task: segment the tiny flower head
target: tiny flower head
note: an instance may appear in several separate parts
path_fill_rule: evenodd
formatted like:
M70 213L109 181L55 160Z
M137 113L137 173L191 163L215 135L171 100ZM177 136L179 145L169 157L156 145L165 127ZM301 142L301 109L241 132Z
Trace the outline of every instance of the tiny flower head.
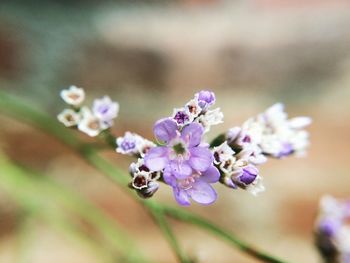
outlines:
M157 122L154 127L154 132L156 139L165 145L150 149L149 151L145 156L145 163L152 171L159 171L166 168L171 170L172 174L179 179L184 179L190 176L195 172L204 172L210 167L213 162L213 154L208 148L200 145L203 133L203 127L197 123L192 123L186 126L179 132L177 124L174 120L166 118L168 119L163 119Z
M211 127L212 126L217 125L223 123L223 118L224 116L220 109L221 108L215 108L217 109L207 111L203 114L199 116L196 120L198 122L204 127L204 132L209 132Z
M85 93L83 89L72 85L67 89L61 91L60 95L63 100L68 104L74 106L78 106L84 101L85 97Z
M83 107L81 111L82 113L82 118L78 125L78 129L91 137L95 137L96 136L103 130L101 126L100 121L97 117L92 114L89 108L85 107Z
M192 122L194 118L193 117L189 111L185 108L182 108L178 109L174 109L173 116L173 118L179 126L183 126L188 124Z
M123 137L118 137L116 140L117 147L116 150L118 153L132 155L138 154L139 150L139 147L141 143L141 137L136 134L128 132L127 131Z
M150 170L144 163L144 159L140 158L139 158L137 162L138 163L132 163L130 166L130 173L133 179L132 180L131 185L130 183L131 188L135 189L139 195L140 196L144 198L148 198L152 196L158 190L159 186L160 185L156 182L160 177L160 172L156 172L150 171Z
M67 127L77 126L80 120L80 116L78 113L71 109L65 109L57 116L58 120L62 123Z
M103 129L107 129L113 125L113 119L117 117L119 110L119 105L117 102L113 102L108 96L104 96L103 98L97 99L94 100L92 110L94 115L101 121L101 125Z
M196 92L195 97L197 100L199 105L202 109L206 109L213 105L215 102L216 98L214 93L210 91L206 91L204 90L197 93Z

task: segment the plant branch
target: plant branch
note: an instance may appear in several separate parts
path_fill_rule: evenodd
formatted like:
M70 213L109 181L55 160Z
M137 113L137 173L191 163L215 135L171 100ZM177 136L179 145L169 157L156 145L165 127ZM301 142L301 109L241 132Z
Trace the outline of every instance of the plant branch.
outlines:
M122 172L109 162L99 156L98 152L91 145L81 144L79 139L70 132L51 117L41 112L35 110L24 104L14 97L0 90L0 109L8 115L14 116L17 119L23 120L28 122L48 133L54 136L64 143L78 152L89 163L106 175L122 186L126 186L129 180ZM271 263L287 263L264 252L259 251L238 239L233 234L228 232L198 216L180 209L164 206L157 203L152 200L142 202L153 216L156 208L158 221L163 232L165 233L170 244L177 253L179 258L183 258L175 238L172 233L171 229L164 225L164 217L159 218L159 213L165 213L170 216L179 220L190 223L202 228L235 246L243 252L248 254L264 262ZM219 143L223 138L219 136L214 144ZM138 197L137 200L142 201Z

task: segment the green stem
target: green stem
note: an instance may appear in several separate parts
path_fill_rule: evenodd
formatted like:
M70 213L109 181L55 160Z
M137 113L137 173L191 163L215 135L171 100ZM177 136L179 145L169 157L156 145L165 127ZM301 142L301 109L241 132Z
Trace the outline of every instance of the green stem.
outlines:
M286 261L281 260L266 253L258 250L238 239L230 232L219 227L203 218L183 210L166 206L163 206L161 209L165 214L179 220L189 223L206 230L219 237L225 240L229 243L237 247L242 251L252 256L265 262L276 263L286 263Z
M175 253L178 259L181 263L190 263L191 261L185 255L181 249L173 232L170 226L166 220L165 216L163 212L158 205L155 205L155 203L149 202L145 202L145 206L149 208L153 217L158 224L162 232Z
M128 235L116 227L116 223L111 219L105 215L96 207L77 194L69 189L54 182L50 179L44 176L35 174L27 169L22 167L18 167L13 163L9 161L0 153L0 172L1 176L0 186L3 188L20 203L22 207L29 209L33 213L39 214L50 222L57 226L59 222L55 222L54 217L62 217L62 208L68 209L71 212L78 215L89 223L93 228L97 230L105 244L109 245L107 248L111 255L118 256L115 254L123 254L124 261L137 263L146 261L141 257L141 253L133 253L137 249L134 243L127 238ZM97 241L95 247L102 246ZM53 212L56 216L51 216ZM41 198L45 195L45 199Z
M4 92L0 90L0 108L7 114L28 122L54 136L64 143L80 153L83 158L97 169L111 178L120 185L126 186L129 180L126 177L122 176L123 173L110 163L99 156L97 151L92 147L88 145L81 145L77 137L58 124L56 120L45 114L35 110ZM199 217L188 212L184 212L182 209L168 208L164 206L161 208L170 216L178 219L198 226L208 231L229 242L244 252L264 262L271 263L279 263L286 262L275 258L263 252L254 249L226 231ZM177 243L172 243L174 238L165 226L163 225L162 227L166 234L168 240L175 250L174 244L178 247ZM153 201L152 205L146 205L150 213L154 213L155 205L159 210L160 205ZM221 141L223 137L219 135L216 141L215 139L215 145ZM180 251L178 255L182 255Z

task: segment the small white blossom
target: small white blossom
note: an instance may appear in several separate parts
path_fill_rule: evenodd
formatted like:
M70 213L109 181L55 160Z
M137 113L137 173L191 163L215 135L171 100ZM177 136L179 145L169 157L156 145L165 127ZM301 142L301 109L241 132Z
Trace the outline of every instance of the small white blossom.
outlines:
M214 163L217 164L229 160L233 156L235 152L232 149L227 143L227 141L225 141L225 142L218 146L213 148L214 158Z
M284 110L283 104L277 103L269 108L264 112L255 117L250 119L243 124L242 128L250 137L253 143L257 144L261 148L263 153L279 158L295 153L297 155L303 155L309 144L309 134L302 128L304 128L311 123L311 119L307 117L298 117L288 120L287 114Z
M73 85L66 89L62 90L60 93L61 98L68 104L74 106L78 106L83 102L85 98L85 94L84 90Z
M201 113L202 109L199 105L198 101L197 99L193 99L189 101L186 105L187 106L185 106L193 119L197 117Z
M81 108L82 118L78 125L78 129L91 137L95 137L96 136L103 130L101 126L100 121L97 117L92 114L89 108L85 107Z
M201 124L202 124L204 128L204 132L206 132L210 131L211 126L216 125L223 123L223 118L224 116L219 107L215 109L206 111L203 115L201 115L195 120L197 121Z
M58 120L62 123L67 127L77 126L80 120L80 116L78 113L71 109L65 109L57 116Z

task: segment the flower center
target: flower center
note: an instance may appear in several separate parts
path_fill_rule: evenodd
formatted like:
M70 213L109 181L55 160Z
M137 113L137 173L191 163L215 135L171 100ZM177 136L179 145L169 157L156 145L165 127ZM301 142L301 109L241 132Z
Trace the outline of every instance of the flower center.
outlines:
M186 151L186 149L184 145L182 144L184 143L179 142L181 143L178 143L174 145L173 144L173 148L174 152L178 155L181 155L185 153Z

